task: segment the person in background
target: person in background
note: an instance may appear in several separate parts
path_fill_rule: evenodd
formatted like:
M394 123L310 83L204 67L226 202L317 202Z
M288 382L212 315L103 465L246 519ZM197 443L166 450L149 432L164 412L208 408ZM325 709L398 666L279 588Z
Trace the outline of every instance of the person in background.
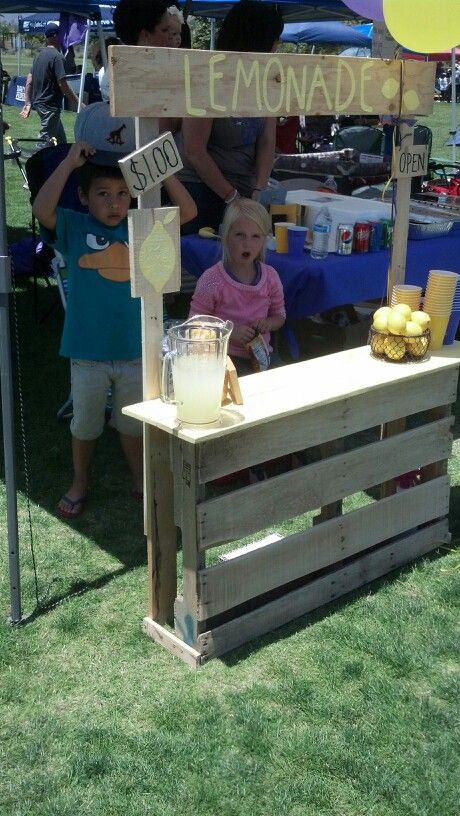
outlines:
M76 67L74 48L71 44L67 49L64 56L64 66L66 74L77 74L77 65Z
M25 90L25 103L19 116L26 119L30 114L32 107L38 113L41 125L38 139L49 141L53 138L59 143L67 143L65 132L60 117L64 96L71 106L77 107L78 98L66 80L65 75L64 59L59 49L58 26L50 22L45 31L46 47L42 49L34 60L31 71L27 76Z
M240 197L231 202L225 213L222 226L222 260L204 272L198 280L191 303L190 315L207 314L233 322L234 326L229 343L229 352L239 375L253 373L250 361L251 355L246 345L261 333L268 354L272 351L270 344L270 333L280 328L285 322L284 292L278 274L274 268L264 263L266 240L270 232L271 225L270 218L265 208L258 202Z
M180 32L183 21L183 17L178 5L170 0L120 0L113 13L113 20L116 33L123 43L127 45L166 47L179 47L172 44L177 41L177 36Z
M274 160L276 118L251 117L226 117L217 119L207 118L184 119L182 123L182 143L181 150L184 167L179 173L179 177L194 198L198 209L198 217L186 226L184 233L198 232L201 227L211 227L217 230L223 216L225 206L239 195L256 198L267 185ZM268 53L274 50L283 28L282 16L277 7L260 3L256 0L240 0L227 14L220 29L216 49L226 51Z
M85 142L77 142L71 146L67 155L40 189L33 204L33 211L41 226L43 239L60 251L66 260L68 275L68 297L60 353L71 360L71 378L73 417L71 421L73 477L70 487L57 504L56 512L61 518L72 519L82 514L87 497L90 465L94 454L97 439L103 432L108 387L112 389L113 410L110 424L119 432L121 445L131 471L133 499L141 499L143 487L142 431L141 424L123 415L122 408L142 398L140 301L131 297L127 215L131 197L118 163L120 152L106 150L106 141L98 140L99 150ZM79 170L79 198L89 211L85 213L59 207L58 201L73 170ZM165 181L171 199L180 209L181 220L193 217L196 207L181 184L172 176Z
M117 35L125 45L131 45L155 47L177 47L178 38L183 22L183 15L177 4L168 0L120 0L113 13L113 19L115 30ZM159 122L160 133L166 131L176 132L180 126L182 120L175 118L161 118Z
M91 56L92 63L97 74L102 101L109 102L109 92L108 77L104 67L101 52L101 46L98 39L93 45ZM121 44L121 40L116 37L108 37L105 41L106 54L109 46Z

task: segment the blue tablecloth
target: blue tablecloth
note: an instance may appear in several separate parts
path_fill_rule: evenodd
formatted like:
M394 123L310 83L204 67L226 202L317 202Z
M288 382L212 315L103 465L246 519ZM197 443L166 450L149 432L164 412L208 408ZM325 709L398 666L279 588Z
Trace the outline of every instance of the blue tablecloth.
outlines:
M389 258L388 249L375 253L355 254L348 256L328 255L327 259L314 261L307 252L299 259L269 251L265 260L278 271L284 290L287 316L291 319L303 318L346 303L355 303L369 299L384 298L386 293ZM408 242L405 282L425 286L430 269L444 269L460 273L460 222L447 236ZM220 242L193 235L181 238L182 266L191 274L199 278L203 271L218 261L221 256Z

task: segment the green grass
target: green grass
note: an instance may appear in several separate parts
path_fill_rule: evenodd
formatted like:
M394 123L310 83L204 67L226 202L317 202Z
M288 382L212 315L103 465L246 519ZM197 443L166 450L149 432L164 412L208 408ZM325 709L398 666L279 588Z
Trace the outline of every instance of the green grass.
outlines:
M68 363L57 356L63 314L59 305L41 325L34 324L31 283L23 280L11 300L12 335L20 340L14 350L18 503L24 614L29 615L36 609L26 486L27 477L41 611L20 628L6 625L10 597L5 547L0 583L0 815L9 816L179 816L184 813L225 816L458 816L458 738L460 677L458 623L460 560L454 546L322 610L304 617L209 664L197 674L141 634L140 622L147 609L147 573L141 508L129 496L129 478L115 438L107 429L97 449L91 495L85 514L71 526L54 517L54 504L71 477L68 424L55 421L56 410L69 393ZM30 214L18 169L8 166L7 211L10 236L27 227ZM450 463L452 485L450 522L455 542L460 536L460 477L457 415L453 458ZM6 542L6 498L3 480L0 484L0 538ZM40 286L41 312L56 300L56 290ZM13 128L36 129L36 122L23 122L5 110ZM70 135L74 115L66 114L65 121ZM21 400L18 387L18 358L21 372ZM347 509L365 499L358 494Z

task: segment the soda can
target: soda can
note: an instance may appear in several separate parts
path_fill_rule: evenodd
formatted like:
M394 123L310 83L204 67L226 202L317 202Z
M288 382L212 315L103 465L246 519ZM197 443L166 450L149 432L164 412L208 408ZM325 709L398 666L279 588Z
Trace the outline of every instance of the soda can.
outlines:
M383 224L379 221L375 222L370 222L371 227L371 231L369 243L369 252L376 252L380 250L382 242L383 228Z
M381 242L382 247L386 248L390 247L392 241L393 227L393 222L389 219L380 219L383 226L382 237L382 244Z
M348 255L352 253L353 235L353 225L345 224L339 224L337 228L336 254L343 255Z
M369 251L369 242L371 227L368 222L357 222L354 227L353 242L353 251L360 253L364 253Z

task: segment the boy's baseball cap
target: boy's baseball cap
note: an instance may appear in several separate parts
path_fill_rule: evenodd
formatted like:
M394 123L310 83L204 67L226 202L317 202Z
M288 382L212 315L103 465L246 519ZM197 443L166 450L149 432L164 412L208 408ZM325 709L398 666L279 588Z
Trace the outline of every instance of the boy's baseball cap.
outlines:
M107 166L115 166L120 159L135 150L135 137L134 120L130 117L111 117L108 102L97 102L89 105L77 115L74 130L75 141L83 141L95 148L96 153L87 160L92 163Z
M45 37L51 37L58 34L59 30L59 26L55 23L51 22L49 23L48 23L45 29Z

